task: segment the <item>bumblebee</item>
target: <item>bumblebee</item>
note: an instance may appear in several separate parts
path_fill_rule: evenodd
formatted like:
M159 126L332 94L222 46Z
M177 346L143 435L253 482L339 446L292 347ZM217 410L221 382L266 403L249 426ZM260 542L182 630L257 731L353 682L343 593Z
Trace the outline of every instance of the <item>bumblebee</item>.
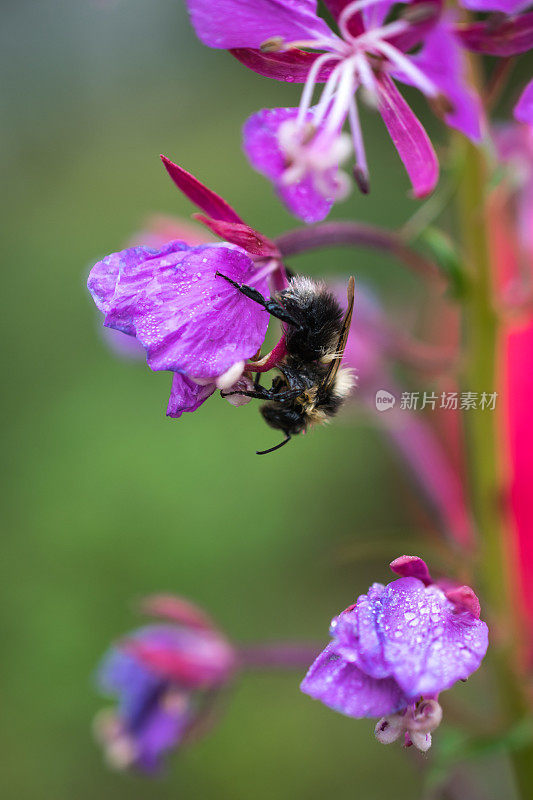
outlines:
M267 401L261 408L262 416L270 427L283 431L285 439L274 447L257 453L261 455L275 451L289 442L292 437L307 430L311 426L328 422L337 412L349 394L355 382L351 370L340 368L349 332L354 302L354 278L350 277L347 290L348 304L344 315L338 302L326 286L303 276L292 276L287 288L266 299L254 288L234 281L220 273L216 273L243 294L264 307L272 315L281 321L285 340L286 354L274 367L281 373L274 378L270 389L260 385L260 372L257 372L253 390L229 392L224 395L238 394Z

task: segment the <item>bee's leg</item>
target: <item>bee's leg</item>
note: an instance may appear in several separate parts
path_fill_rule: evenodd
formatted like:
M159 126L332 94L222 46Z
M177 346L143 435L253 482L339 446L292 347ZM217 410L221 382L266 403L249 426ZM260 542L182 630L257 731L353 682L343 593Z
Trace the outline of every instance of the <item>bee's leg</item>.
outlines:
M236 395L246 396L254 399L265 400L269 400L274 399L274 395L272 391L260 386L254 386L254 390L239 390L227 392L221 392L221 397L226 397Z
M278 303L271 299L267 299L256 289L245 284L239 284L228 277L217 271L215 275L222 278L232 285L240 292L250 299L262 306L274 317L293 326L301 331L303 326Z
M256 371L253 384L256 391L261 388L260 382L261 378L261 373Z

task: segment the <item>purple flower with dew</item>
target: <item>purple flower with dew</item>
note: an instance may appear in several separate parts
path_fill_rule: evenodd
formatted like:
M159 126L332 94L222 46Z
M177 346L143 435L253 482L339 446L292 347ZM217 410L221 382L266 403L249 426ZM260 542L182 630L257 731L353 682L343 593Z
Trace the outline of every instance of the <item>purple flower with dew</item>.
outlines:
M154 370L168 370L174 373L168 416L178 417L185 411L194 411L218 388L227 389L242 377L246 360L257 353L264 340L268 324L268 314L263 308L237 291L216 272L222 273L237 282L252 285L263 294L268 293L268 278L272 265L260 268L243 249L232 245L217 244L192 247L181 241L173 241L158 249L135 247L111 255L96 264L89 275L88 287L98 308L104 315L104 325L135 337L145 349L149 366Z
M470 587L453 585L449 581L433 582L424 560L411 556L403 556L391 563L392 570L401 577L387 585L374 583L369 590L331 622L332 641L313 663L301 685L301 690L333 709L354 718L380 718L374 730L377 740L388 745L403 735L406 746L413 744L425 753L431 745L431 735L442 719L442 710L438 702L439 693L466 679L479 667L488 647L488 628L479 618L479 602Z
M187 0L193 24L202 42L212 47L229 49L242 63L259 73L279 80L305 82L299 109L275 109L254 115L245 127L245 149L254 166L274 181L275 186L293 213L308 222L325 218L333 202L346 194L346 180L337 168L347 155L346 139L341 129L348 121L355 158L354 177L363 191L368 191L369 177L357 102L359 88L373 98L410 177L416 198L431 193L438 179L438 162L426 133L395 86L396 79L415 86L444 111L446 121L477 141L480 135L479 106L465 79L459 45L451 32L449 17L441 18L441 1L408 3L396 19L390 18L394 4L388 0L331 0L327 4L337 24L337 34L317 14L314 0L295 0L281 5L277 0L225 0L214 5L206 0ZM319 82L325 84L318 104L313 105L314 89ZM426 43L428 32L433 31L438 38ZM454 67L449 70L442 69L446 61ZM432 51L426 58L424 51L427 45ZM412 53L421 44L420 54ZM438 64L434 56L438 49Z
M211 710L218 691L230 681L236 665L236 656L233 649L202 611L183 599L170 596L160 596L147 600L144 611L168 621L140 629L113 648L103 661L98 672L98 684L103 692L117 698L117 709L100 711L95 721L95 733L104 750L108 762L117 769L135 768L148 773L158 771L167 752L180 746Z

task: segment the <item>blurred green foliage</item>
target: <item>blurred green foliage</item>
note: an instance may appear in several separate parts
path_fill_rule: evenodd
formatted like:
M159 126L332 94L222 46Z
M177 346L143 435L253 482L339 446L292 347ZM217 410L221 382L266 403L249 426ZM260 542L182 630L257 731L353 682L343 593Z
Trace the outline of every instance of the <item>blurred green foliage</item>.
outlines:
M254 76L225 54L204 49L193 36L180 0L101 2L84 0L2 2L2 130L4 297L1 321L4 328L2 604L2 695L0 710L3 797L21 800L110 800L151 798L285 799L417 797L427 763L395 747L385 751L374 742L371 721L354 722L333 713L298 692L299 674L248 675L236 687L219 726L210 737L173 760L168 774L156 781L110 773L90 735L91 717L102 704L93 687L94 667L111 640L140 622L133 612L133 601L149 591L178 591L207 607L231 637L244 641L289 637L326 642L329 620L373 580L388 580L387 565L417 533L410 520L416 504L378 432L347 416L330 428L300 439L270 458L257 459L253 450L273 443L253 404L238 410L217 399L177 423L164 417L171 377L117 359L106 347L84 281L91 262L123 246L150 211L188 215L192 210L163 173L157 155L164 151L224 195L254 225L272 235L296 224L274 199L269 184L249 169L240 150L240 125L258 106L293 105L298 89ZM369 111L364 118L374 190L368 199L355 195L334 214L395 226L417 208L406 196L407 181L381 122ZM317 275L353 273L404 310L396 318L416 319L413 300L419 292L412 279L382 256L339 250L299 259L295 268ZM501 776L492 781L494 797L507 785Z

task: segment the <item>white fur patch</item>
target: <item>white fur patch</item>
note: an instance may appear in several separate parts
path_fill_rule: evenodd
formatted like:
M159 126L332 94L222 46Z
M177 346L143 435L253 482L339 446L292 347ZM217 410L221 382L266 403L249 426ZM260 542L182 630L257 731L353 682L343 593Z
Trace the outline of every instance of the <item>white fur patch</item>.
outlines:
M354 371L348 368L341 368L336 375L333 390L334 395L343 399L347 397L356 384L357 380Z

